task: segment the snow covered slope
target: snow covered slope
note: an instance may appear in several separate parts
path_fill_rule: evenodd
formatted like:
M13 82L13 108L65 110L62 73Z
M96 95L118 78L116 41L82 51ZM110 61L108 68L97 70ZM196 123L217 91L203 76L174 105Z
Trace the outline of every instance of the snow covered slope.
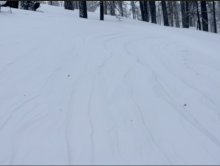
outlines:
M88 13L88 19L79 18L79 10L69 11L57 6L41 5L40 12L27 11L18 9L12 9L12 14L8 12L9 8L2 8L0 15L1 24L0 51L0 164L117 164L220 164L220 43L220 35L188 29L181 29L161 26L129 19L118 21L115 17L105 16L105 21L99 21L99 13Z

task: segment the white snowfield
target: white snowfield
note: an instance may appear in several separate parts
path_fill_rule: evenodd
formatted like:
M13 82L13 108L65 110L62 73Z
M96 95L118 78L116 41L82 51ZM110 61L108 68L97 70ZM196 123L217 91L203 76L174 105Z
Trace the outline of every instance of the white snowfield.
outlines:
M174 28L128 19L120 21L111 16L105 16L105 21L100 21L98 13L88 13L88 19L79 18L79 10L65 10L61 7L41 5L40 12L27 11L19 9L12 9L12 15L7 8L2 8L0 15L1 29L0 42L0 164L30 164L65 164L174 164L220 164L220 35L189 29Z

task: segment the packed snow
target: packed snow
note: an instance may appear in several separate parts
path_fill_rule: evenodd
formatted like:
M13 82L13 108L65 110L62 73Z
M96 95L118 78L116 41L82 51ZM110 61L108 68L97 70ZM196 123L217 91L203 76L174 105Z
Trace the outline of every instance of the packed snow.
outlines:
M100 21L98 13L88 13L88 19L79 18L79 10L65 10L61 7L51 6L42 4L37 12L15 9L10 13L8 8L2 8L0 15L1 24L0 57L0 164L4 165L43 164L145 164L220 164L220 43L220 35L189 29L167 27L125 18L122 22L112 16L105 16L105 21Z

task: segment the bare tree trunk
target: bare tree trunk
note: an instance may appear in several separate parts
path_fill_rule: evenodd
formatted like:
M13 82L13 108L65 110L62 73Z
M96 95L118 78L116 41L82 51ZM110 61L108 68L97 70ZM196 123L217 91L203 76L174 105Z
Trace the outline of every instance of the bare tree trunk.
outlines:
M144 15L145 19L145 21L149 22L148 8L148 3L147 2L149 1L143 1L143 8L145 17Z
M181 6L182 20L182 27L185 28L186 28L186 15L185 10L186 12L185 7L185 1L180 1Z
M64 1L64 8L70 10L74 10L73 1ZM56 0L55 2L57 2Z
M113 16L115 16L115 1L110 1L110 14Z
M180 28L178 27L180 27L179 22L179 15L178 10L177 1L174 1L173 8L174 6L174 15L176 27Z
M142 18L142 21L145 21L144 9L143 5L143 1L139 1L140 5L140 9Z
M169 26L168 17L167 12L166 1L161 1L163 14L164 26Z
M160 1L157 6L157 12L158 10L157 14L158 12L157 19L157 24L158 22L161 26L162 15L161 17L161 8Z
M116 15L115 12L115 8L116 6L115 1L112 1L112 5L113 9L112 7L113 11L113 15L115 16Z
M212 1L207 1L207 11L209 23L208 24L208 28L210 32L214 32L214 28L213 15Z
M185 1L185 6L186 4L185 10L186 8L185 12L186 16L186 19L185 22L186 20L185 24L186 28L189 28L189 8L188 1Z
M202 17L202 21L203 31L208 31L208 17L207 12L206 1L201 1L201 7Z
M151 22L156 24L157 23L156 18L156 8L155 1L149 1L150 8L151 16Z
M130 1L131 3L131 7L132 11L133 19L137 19L136 18L135 6L134 1Z
M192 12L194 12L193 9L194 9L193 6L194 8L193 1L190 1L188 2L189 6L189 27L194 27L193 16L192 17Z
M200 31L201 29L201 25L199 12L198 7L198 2L196 1L194 1L196 5L197 11L197 30L199 28Z
M123 17L124 16L123 11L123 1L117 1L119 6L120 11L120 15Z
M217 33L217 27L216 22L215 9L215 1L213 1L213 15L214 29L214 33Z
M103 1L100 1L100 20L104 20L104 10Z
M86 1L79 1L79 7L80 17L83 18L87 18L87 10Z
M167 3L168 13L168 17L170 21L170 26L173 27L173 1L168 1Z

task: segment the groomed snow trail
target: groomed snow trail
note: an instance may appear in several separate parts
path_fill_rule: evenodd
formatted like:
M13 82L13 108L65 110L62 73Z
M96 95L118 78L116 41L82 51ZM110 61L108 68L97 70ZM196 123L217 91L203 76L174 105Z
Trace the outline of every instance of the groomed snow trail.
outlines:
M71 11L62 8L42 4L41 12L36 12L13 9L13 14L9 13L7 8L3 8L0 14L1 26L0 57L0 164L32 164L36 165L43 164L164 164L220 164L220 58L219 35L187 29L180 29L168 27L126 19L120 23L115 17L105 16L105 21L99 21L99 13L88 13L89 19L78 18L79 10Z

